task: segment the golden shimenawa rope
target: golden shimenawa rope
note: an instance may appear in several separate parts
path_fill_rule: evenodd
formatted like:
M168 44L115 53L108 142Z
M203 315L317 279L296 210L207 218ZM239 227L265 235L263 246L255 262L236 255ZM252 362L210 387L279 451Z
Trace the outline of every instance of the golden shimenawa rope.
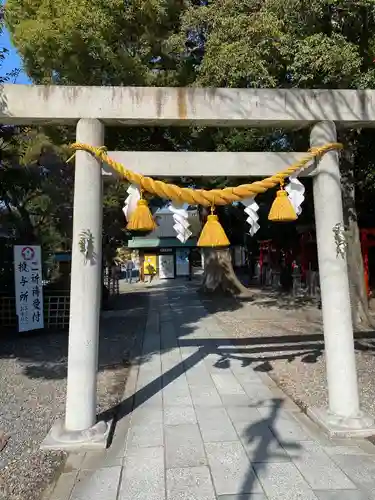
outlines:
M288 177L306 167L311 160L315 158L323 155L329 151L342 149L343 145L339 143L328 143L320 147L310 149L306 156L296 163L284 170L262 180L247 184L221 189L206 190L181 187L150 178L129 170L124 167L121 163L117 162L108 156L105 147L95 147L82 143L75 143L70 146L74 151L81 150L90 153L99 160L107 164L131 183L138 185L140 189L163 198L170 199L175 201L188 203L192 205L212 206L215 205L224 205L263 193L269 189L281 184Z

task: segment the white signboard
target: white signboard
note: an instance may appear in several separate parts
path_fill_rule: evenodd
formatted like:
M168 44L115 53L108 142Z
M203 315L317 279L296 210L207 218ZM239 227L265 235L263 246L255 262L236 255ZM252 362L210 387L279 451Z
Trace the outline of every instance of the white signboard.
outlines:
M186 249L177 249L176 252L176 272L177 276L189 276L190 269L189 260L189 256L190 250Z
M171 255L166 254L168 255L159 255L159 278L161 279L165 279L174 278L174 259L173 254Z
M16 310L18 318L18 326L19 332L31 331L32 330L44 328L43 303L42 272L41 251L40 246L34 246L18 245L14 247L15 290L16 296Z

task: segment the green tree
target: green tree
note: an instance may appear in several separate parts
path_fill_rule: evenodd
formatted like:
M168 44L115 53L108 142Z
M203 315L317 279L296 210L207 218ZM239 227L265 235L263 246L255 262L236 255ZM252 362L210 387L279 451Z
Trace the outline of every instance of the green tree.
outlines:
M38 128L0 125L0 227L7 237L0 240L2 269L1 276L1 289L13 286L13 245L18 243L41 244L45 263L49 268L52 262L52 253L57 250L62 250L70 247L72 216L73 170L70 165L66 165L64 159L68 153L64 146L53 144L53 140L45 132ZM0 77L0 83L9 82L16 75L18 70L14 70ZM4 60L8 51L4 49L0 51L0 65ZM3 8L0 12L0 29L3 29Z
M95 2L88 0L72 0L51 2L47 0L28 0L14 1L7 1L6 15L7 25L24 61L27 73L38 83L74 83L84 85L152 85L155 81L164 79L167 84L169 77L163 73L175 62L162 49L162 43L169 35L179 21L179 16L183 8L183 2L168 0L99 0Z
M1 225L12 238L7 243L16 244L40 244L42 248L45 266L51 267L53 253L58 250L65 250L70 248L72 218L73 168L65 163L66 154L65 149L52 144L50 138L37 129L16 128L11 131L9 141L3 138L2 151L2 159L0 167L0 198L1 202L0 219Z

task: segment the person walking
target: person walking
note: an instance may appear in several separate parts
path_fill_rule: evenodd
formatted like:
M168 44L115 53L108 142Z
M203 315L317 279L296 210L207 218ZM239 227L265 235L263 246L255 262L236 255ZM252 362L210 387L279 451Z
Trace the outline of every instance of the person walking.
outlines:
M131 258L127 261L126 266L126 279L127 283L131 284L132 280L133 271L134 267L134 263Z

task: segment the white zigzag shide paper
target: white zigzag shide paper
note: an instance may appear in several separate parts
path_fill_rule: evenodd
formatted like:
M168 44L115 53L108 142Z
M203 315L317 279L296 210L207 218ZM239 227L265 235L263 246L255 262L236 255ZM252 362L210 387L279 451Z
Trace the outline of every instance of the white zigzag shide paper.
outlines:
M186 204L179 206L173 204L169 205L169 209L173 214L173 219L175 223L173 227L177 234L177 237L181 243L185 243L193 233L189 229L188 213L187 209L188 205Z
M132 184L128 187L127 192L130 195L126 198L125 202L125 206L123 208L123 213L128 221L130 217L132 213L133 213L137 206L138 201L140 200L141 196L139 188L135 185Z
M254 197L241 200L241 202L245 207L244 212L248 215L247 222L250 226L249 233L252 236L254 236L256 232L260 229L260 225L258 224L259 216L258 214L259 206L255 201Z
M298 217L302 212L302 208L301 206L305 199L305 188L303 184L298 180L296 176L291 176L289 184L287 185L285 189L288 194L288 197L295 211Z

